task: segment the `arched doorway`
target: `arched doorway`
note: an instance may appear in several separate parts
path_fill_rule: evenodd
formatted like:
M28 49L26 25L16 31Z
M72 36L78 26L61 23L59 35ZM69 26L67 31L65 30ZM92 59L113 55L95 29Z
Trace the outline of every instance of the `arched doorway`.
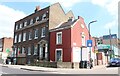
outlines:
M40 40L42 41L38 42L39 48L39 60L48 60L48 44L46 40Z

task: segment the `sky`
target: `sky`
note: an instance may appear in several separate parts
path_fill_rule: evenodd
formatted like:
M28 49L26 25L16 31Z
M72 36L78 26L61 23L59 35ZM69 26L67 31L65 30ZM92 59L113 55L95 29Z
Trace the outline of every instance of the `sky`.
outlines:
M39 5L41 7L39 8L44 8L55 3L59 2L66 13L70 10L72 10L76 18L79 16L83 17L86 25L87 27L90 21L96 20L98 21L91 24L90 23L91 34L92 36L99 37L104 35L108 35L109 33L109 29L111 29L111 33L114 34L118 34L118 3L120 0L0 0L0 38L5 37L13 37L14 31L14 26L15 22L25 17L26 16L31 14L34 13L35 7Z

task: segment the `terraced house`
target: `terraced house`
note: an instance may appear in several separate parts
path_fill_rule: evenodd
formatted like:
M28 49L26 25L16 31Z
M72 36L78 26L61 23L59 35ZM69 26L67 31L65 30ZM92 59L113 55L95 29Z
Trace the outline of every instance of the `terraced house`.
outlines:
M40 6L36 6L35 12L30 15L26 16L26 17L15 22L14 33L14 40L13 44L14 43L13 47L14 51L14 59L16 63L14 64L29 64L37 60L45 61L49 61L50 60L49 55L49 30L54 28L59 24L62 22L66 21L71 17L75 18L74 17L74 16L72 12L73 11L70 11L67 13L66 14L59 3L55 3L55 4L49 6L42 9L41 10Z

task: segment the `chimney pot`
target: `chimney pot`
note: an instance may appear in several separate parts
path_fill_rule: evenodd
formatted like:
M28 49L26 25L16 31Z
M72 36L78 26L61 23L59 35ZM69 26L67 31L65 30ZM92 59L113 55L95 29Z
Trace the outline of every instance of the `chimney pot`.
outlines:
M39 11L40 10L40 6L36 6L35 12Z

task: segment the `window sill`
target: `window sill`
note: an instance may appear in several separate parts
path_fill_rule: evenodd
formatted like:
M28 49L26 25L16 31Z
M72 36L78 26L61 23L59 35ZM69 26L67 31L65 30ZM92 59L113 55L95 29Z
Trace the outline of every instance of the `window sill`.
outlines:
M36 55L38 54L34 54L32 55Z
M55 44L58 45L62 45L62 43L58 43L60 44Z
M41 36L41 38L45 37L46 36Z
M31 40L33 39L28 39Z
M29 57L31 54L28 54Z
M38 39L38 37L33 38L36 39Z

